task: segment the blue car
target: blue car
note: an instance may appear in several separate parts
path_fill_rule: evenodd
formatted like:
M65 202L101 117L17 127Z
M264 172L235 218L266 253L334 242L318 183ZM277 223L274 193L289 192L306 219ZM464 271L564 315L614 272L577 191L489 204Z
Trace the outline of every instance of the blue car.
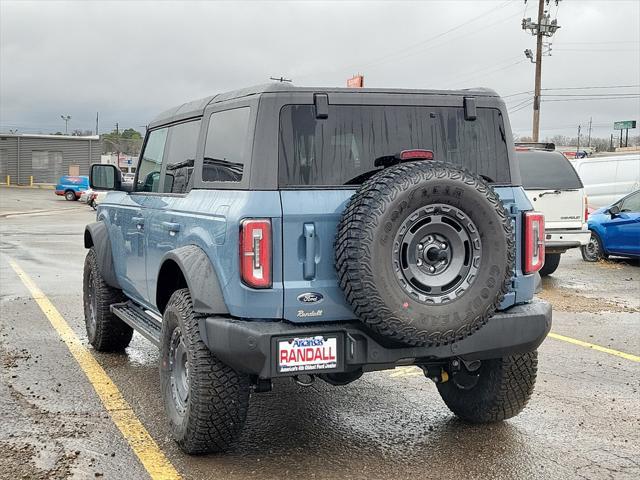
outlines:
M589 216L588 227L592 234L589 244L581 248L584 261L595 262L610 255L636 258L640 258L640 189L624 197L612 205L598 209Z
M55 195L64 196L66 200L71 201L79 199L83 191L89 189L89 176L77 176L65 175L60 178L58 183L55 187Z

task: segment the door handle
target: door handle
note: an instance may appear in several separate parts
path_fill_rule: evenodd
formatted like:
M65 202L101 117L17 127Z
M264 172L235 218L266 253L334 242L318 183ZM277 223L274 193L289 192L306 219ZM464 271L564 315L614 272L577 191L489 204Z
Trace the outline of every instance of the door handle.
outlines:
M168 222L164 221L166 222L162 222L162 225L172 234L179 232L180 228L180 223Z
M303 265L303 278L306 280L311 280L315 278L315 271L316 267L315 258L315 228L314 224L308 223L303 224L303 233L305 240L305 257Z
M143 228L144 224L144 218L142 217L132 217L131 219L134 224L135 224L137 229L140 230Z

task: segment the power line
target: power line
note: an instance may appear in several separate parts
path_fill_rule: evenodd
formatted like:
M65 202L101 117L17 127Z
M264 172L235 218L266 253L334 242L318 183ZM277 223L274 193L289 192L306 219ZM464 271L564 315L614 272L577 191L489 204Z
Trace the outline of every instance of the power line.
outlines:
M633 88L640 87L640 83L635 85L621 85L599 86L573 87L564 87L544 88L541 90L587 90L591 89L620 88Z
M496 7L492 8L477 16L469 20L438 34L416 43L390 53L384 55L368 62L369 63L354 65L337 67L330 70L325 70L324 73L329 72L334 72L344 70L361 70L369 66L385 61L390 58L395 57L408 51L424 45L434 40L442 37L480 19L509 4L513 0L507 0ZM309 74L305 75L297 75L302 78L310 76L314 74Z
M620 96L636 96L639 94L633 93L600 93L598 94L546 94L541 96L548 97L599 97Z
M640 98L640 94L632 97L631 96L611 97L588 98L581 98L559 99L545 99L544 102L555 102L578 101L584 101L607 100L627 99L636 98Z

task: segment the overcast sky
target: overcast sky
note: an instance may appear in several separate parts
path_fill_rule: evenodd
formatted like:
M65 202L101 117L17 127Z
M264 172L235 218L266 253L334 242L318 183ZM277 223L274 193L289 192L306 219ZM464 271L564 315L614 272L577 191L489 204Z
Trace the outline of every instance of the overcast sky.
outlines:
M504 96L512 111L510 116L514 134L530 135L531 107L526 104L533 90L534 66L522 54L527 47L535 51L534 37L521 29L521 18L537 16L537 0L518 0L414 1L235 2L123 1L32 2L0 0L0 131L17 128L22 133L65 131L61 113L73 116L68 129L95 129L95 112L100 111L100 133L110 131L118 121L121 128L141 128L160 111L183 102L219 92L268 81L270 76L285 76L300 86L344 86L347 78L359 72L364 74L366 87L441 88L491 87ZM613 120L640 120L640 97L640 75L640 0L562 0L558 8L552 0L549 8L562 27L553 38L552 56L543 58L543 88L586 87L611 87L601 89L544 91L549 95L591 95L586 97L565 96L547 97L541 108L541 136L574 135L580 122L585 129L593 116L594 136L610 136Z

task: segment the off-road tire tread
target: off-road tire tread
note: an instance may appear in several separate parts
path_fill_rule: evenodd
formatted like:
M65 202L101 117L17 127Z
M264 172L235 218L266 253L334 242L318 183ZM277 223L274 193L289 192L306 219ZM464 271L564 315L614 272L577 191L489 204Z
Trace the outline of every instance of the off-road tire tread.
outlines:
M510 356L499 359L485 361L484 367L490 367L481 373L481 378L476 386L468 390L461 390L451 380L437 385L440 394L447 407L457 416L463 420L472 423L490 423L502 421L517 415L525 408L533 392L537 373L537 351Z
M250 381L249 376L236 371L216 358L202 340L199 330L200 316L194 313L192 300L188 289L179 289L172 294L167 307L176 309L183 321L183 334L194 359L190 364L189 374L191 378L187 426L184 436L176 441L187 454L202 454L226 451L232 446L241 432L245 422L249 403L250 389ZM162 331L163 342L167 333L170 339L171 333Z
M339 284L357 316L367 325L382 335L410 345L429 346L451 344L472 334L487 323L509 291L515 262L515 242L512 220L492 187L481 178L466 170L445 162L410 162L385 169L367 180L351 198L340 219L335 244L335 258ZM392 199L410 187L433 178L459 180L481 192L498 214L507 242L506 266L499 293L483 312L455 331L423 332L412 326L404 325L377 294L372 282L371 266L373 261L371 251L374 239L371 226L375 226Z
M95 280L96 312L96 331L95 338L90 342L97 351L107 352L123 351L129 344L133 334L133 329L112 313L109 306L128 300L121 290L110 286L105 282L98 264L95 248L91 247L88 252L85 261L83 275L84 304L85 320L90 315L87 303L88 276L91 269Z

